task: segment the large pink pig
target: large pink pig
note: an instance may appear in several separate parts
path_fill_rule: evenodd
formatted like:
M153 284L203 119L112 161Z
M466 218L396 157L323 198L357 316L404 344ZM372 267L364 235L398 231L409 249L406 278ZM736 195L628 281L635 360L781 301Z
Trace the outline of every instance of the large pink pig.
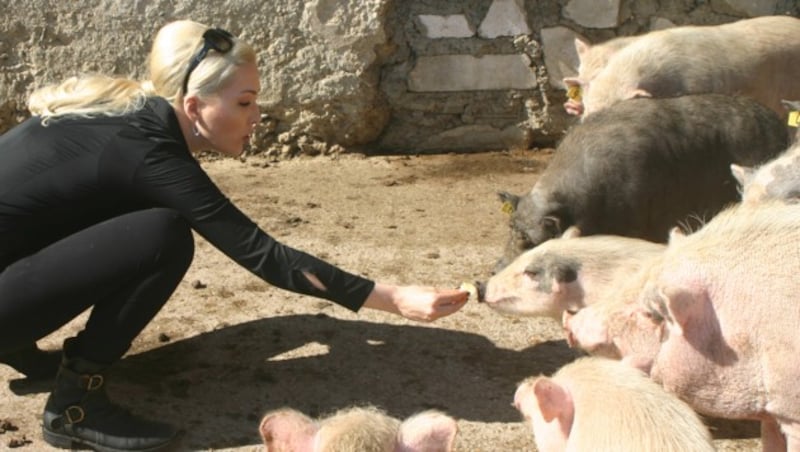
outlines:
M615 360L593 357L579 359L564 366L551 377L528 378L517 387L513 403L531 425L537 447L540 452L607 452L630 451L667 452L709 452L714 450L708 430L693 410L686 404L670 394L640 371Z
M752 97L784 117L786 113L780 99L800 99L800 37L800 19L788 16L765 16L714 26L683 26L648 32L612 53L604 67L591 81L582 81L583 116L588 116L621 100L637 97L673 97L696 93L738 94Z
M651 377L702 413L716 417L734 419L752 419L761 421L763 450L800 452L800 341L800 281L800 205L774 201L761 203L735 206L720 213L698 231L683 237L671 238L659 267L652 272L642 291L641 303L663 319L661 330L662 342L652 362Z

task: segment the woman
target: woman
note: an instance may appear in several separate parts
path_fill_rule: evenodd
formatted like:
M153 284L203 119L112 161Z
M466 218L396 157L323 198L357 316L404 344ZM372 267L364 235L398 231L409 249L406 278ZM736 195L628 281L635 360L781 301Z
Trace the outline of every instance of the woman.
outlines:
M261 115L257 103L259 77L254 50L225 31L189 21L170 22L157 33L149 59L149 83L95 76L74 79L33 92L28 105L34 116L0 138L0 360L35 378L55 374L52 355L37 349L35 341L51 333L91 306L92 310L84 329L65 341L53 392L49 395L43 414L44 440L57 447L86 446L102 450L161 450L172 445L176 430L168 425L135 417L110 401L103 390L105 369L124 355L131 343L172 294L193 260L193 229L242 266L273 285L292 291L331 300L355 312L364 307L392 312L413 320L431 321L458 311L468 299L466 291L375 283L275 241L223 196L192 155L202 150L213 150L232 157L240 155Z

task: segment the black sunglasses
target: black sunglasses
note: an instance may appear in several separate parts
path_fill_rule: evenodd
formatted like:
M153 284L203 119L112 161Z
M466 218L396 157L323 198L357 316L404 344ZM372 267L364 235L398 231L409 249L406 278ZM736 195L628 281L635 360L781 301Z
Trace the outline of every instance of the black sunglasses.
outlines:
M189 77L199 64L207 55L210 50L214 50L220 53L224 54L228 52L233 48L234 42L234 36L226 30L219 28L212 28L205 31L202 36L204 42L202 48L194 55L189 64L182 86L183 90L183 95L187 93Z

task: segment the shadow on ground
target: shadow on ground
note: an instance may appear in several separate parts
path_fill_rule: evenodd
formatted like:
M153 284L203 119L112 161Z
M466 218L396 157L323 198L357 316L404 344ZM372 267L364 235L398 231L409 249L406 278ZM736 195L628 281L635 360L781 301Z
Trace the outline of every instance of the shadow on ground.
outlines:
M511 403L516 384L528 375L549 374L576 357L563 341L541 343L522 352L498 348L483 336L423 326L401 326L341 320L320 314L269 318L227 327L127 357L116 367L110 390L116 399L126 398L134 411L181 425L185 430L184 447L191 449L237 447L258 443L257 428L261 416L270 409L290 406L313 416L322 415L350 405L374 404L399 419L426 408L440 409L459 419L483 422L513 422L521 420ZM227 435L210 444L200 442L194 432L224 424Z

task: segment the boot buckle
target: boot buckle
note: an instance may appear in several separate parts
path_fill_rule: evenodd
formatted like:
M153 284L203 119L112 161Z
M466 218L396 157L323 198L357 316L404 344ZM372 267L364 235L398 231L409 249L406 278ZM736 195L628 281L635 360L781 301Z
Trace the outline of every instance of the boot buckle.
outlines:
M64 416L66 419L65 425L74 424L81 422L85 419L85 414L83 410L80 406L73 405L68 407L64 412Z
M82 383L82 387L89 391L97 390L103 386L104 380L103 375L94 374L96 375L81 375L80 378Z

